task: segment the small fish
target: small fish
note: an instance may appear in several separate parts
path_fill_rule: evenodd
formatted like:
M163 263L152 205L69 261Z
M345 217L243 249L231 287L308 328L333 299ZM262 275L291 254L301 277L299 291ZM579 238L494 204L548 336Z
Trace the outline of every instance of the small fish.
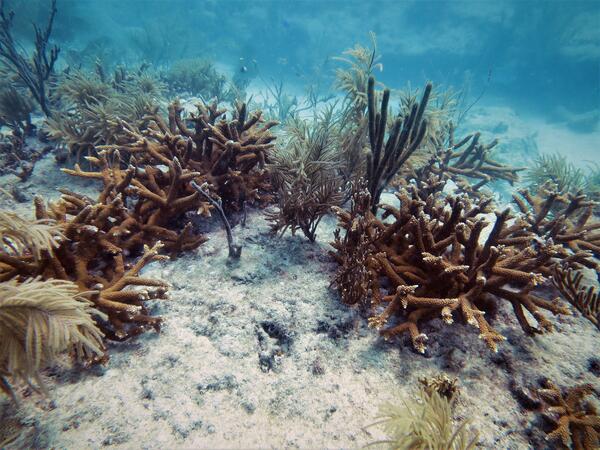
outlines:
M240 68L240 72L242 73L246 73L248 70L249 69L245 66L243 66Z

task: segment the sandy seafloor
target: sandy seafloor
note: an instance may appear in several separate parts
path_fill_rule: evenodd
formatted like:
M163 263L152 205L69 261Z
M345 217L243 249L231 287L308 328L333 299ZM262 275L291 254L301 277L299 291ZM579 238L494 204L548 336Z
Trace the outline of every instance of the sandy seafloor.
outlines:
M19 427L22 434L7 448L42 448L73 449L111 447L116 449L217 448L359 448L382 437L378 430L364 427L373 422L379 405L386 401L399 402L417 392L419 378L441 372L460 379L461 392L455 418L472 417L472 426L479 430L481 448L551 448L539 428L537 414L524 410L511 393L510 386L533 387L539 377L548 377L564 387L586 382L598 384L598 371L591 368L598 353L599 331L579 314L553 320L557 329L551 334L528 338L520 329L509 305L502 304L491 323L507 338L496 355L488 350L473 327L457 323L449 326L437 319L421 328L430 337L426 355L416 354L406 336L392 342L383 342L358 311L342 304L330 283L336 267L328 255L336 220L329 218L319 226L317 243L309 243L302 235L273 238L260 210L251 210L245 228L238 224L233 231L244 247L240 262L228 262L225 233L216 221L205 245L174 260L151 263L143 275L165 279L172 285L169 301L154 302L152 312L165 318L161 334L150 332L123 344L110 344L109 364L86 371L75 369L51 369L44 374L50 393L49 400L26 391L19 409L0 397L0 441ZM48 200L59 197L56 188L65 187L96 197L96 184L66 176L59 171L51 155L37 163L33 176L19 187L26 197L40 195ZM2 201L2 205L30 217L31 204ZM0 178L3 189L15 182L12 176Z

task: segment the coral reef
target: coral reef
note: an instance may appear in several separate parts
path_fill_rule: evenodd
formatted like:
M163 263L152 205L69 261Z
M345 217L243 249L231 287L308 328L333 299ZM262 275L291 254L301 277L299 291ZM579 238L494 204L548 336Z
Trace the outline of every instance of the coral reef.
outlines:
M551 184L543 186L537 194L533 196L527 189L519 190L518 195L514 195L513 199L522 215L519 221L510 228L511 232L523 236L532 233L540 239L548 243L552 248L554 258L559 258L565 267L587 267L599 271L599 266L597 260L600 256L600 223L593 219L593 211L596 204L580 191L574 194L560 195ZM541 271L545 275L552 275L551 267L547 266Z
M577 450L592 450L600 447L600 417L595 406L590 402L583 400L594 392L592 385L586 384L562 390L551 381L546 380L542 389L537 391L545 406L544 411L547 417L555 427L548 435L548 439L562 448L571 448Z
M492 222L480 215L490 212L491 200L471 200L465 196L445 196L442 192L444 181L432 176L428 181L410 185L396 194L401 207L382 205L382 221L366 208L369 194L359 189L355 191L350 212L338 209L339 227L347 232L343 239L338 230L333 246L337 251L334 256L341 266L335 280L343 301L349 304L360 302L370 308L373 315L369 320L370 325L380 330L385 339L408 331L416 350L424 353L428 336L419 330L419 322L438 316L450 325L457 315L479 330L480 336L492 351L505 338L495 331L484 316L485 312L493 310L498 299L511 304L520 325L526 333L552 331L552 323L542 314L541 308L556 314L569 314L568 309L559 303L546 300L535 294L536 287L544 281L543 275L553 263L554 247L545 243L537 243L535 234L522 235L520 225L510 225L510 209L496 213ZM538 327L531 326L525 310L536 320ZM387 324L394 321L400 315L399 323L382 329ZM492 227L487 236L482 232L488 227ZM381 287L388 293L382 296ZM384 305L383 311L377 312Z
M459 187L472 195L477 195L482 187L493 180L503 180L509 182L512 186L518 179L518 172L525 170L524 168L517 168L505 165L493 159L491 155L492 149L497 145L498 141L494 140L487 144L480 142L480 133L469 134L455 143L453 126L450 122L447 138L447 147L438 143L437 150L433 151L429 161L414 171L414 176L421 179L427 178L429 174L442 175L454 181Z
M167 164L164 170L151 165L141 165L132 159L130 165L124 170L119 151L112 153L103 152L96 158L87 158L99 171L83 171L78 164L72 169L61 169L67 174L87 178L101 180L104 185L97 204L89 199L70 192L65 192L66 211L73 216L89 213L91 208L94 214L89 218L101 232L106 233L110 241L119 248L135 252L148 243L152 244L161 241L167 252L174 253L194 248L205 242L206 238L201 235L195 236L190 223L186 224L181 233L176 231L178 222L186 213L206 207L199 194L192 189L189 182L201 174L181 167L177 158ZM115 221L106 220L110 217L119 219Z
M149 262L166 258L157 254L163 244L159 242L151 248L146 247L141 257L131 268L126 262L123 249L117 246L114 238L120 225L114 223L118 212L118 201L106 206L100 203L84 205L84 198L67 192L59 202L50 204L48 209L40 198L36 198L36 222L29 222L9 213L3 213L3 246L0 252L0 280L24 279L41 276L46 280L51 279L71 281L83 292L95 291L88 298L98 310L106 314L106 320L98 317L97 324L108 339L123 340L140 333L150 327L159 330L160 318L149 317L143 302L149 299L166 298L167 284L161 281L139 277L140 270ZM79 206L84 206L75 214L69 214ZM115 234L104 232L107 228L116 232ZM142 289L129 289L134 286L146 288Z
M4 8L4 0L0 4L0 60L27 88L45 115L50 117L51 111L48 99L48 84L53 74L53 69L59 53L59 49L56 45L48 48L56 11L56 0L52 0L47 25L43 30L34 24L35 39L34 44L34 52L28 56L15 41L12 34L12 23L14 16L13 12L6 12Z
M198 104L196 113L187 118L182 117L182 108L178 102L174 102L169 108L169 116L168 123L158 114L153 115L146 129L140 131L121 121L122 128L131 136L128 144L103 146L104 150L112 152L117 150L127 157L134 158L136 165L170 166L177 159L182 169L187 173L182 181L188 182L194 177L200 186L206 181L223 201L224 208L238 210L246 203L271 201L269 176L265 168L276 137L269 131L277 122L261 122L261 111L249 113L244 103L238 103L232 118L228 120L224 117L227 110L219 109L216 102L210 105ZM97 175L87 175L93 178L102 178ZM190 121L194 127L187 126ZM200 194L194 193L195 198ZM157 196L147 195L153 198Z
M600 330L600 295L598 287L593 285L586 285L582 283L584 276L583 272L570 269L563 269L556 264L552 276L552 280L554 285L562 295L566 299L586 318L596 325Z

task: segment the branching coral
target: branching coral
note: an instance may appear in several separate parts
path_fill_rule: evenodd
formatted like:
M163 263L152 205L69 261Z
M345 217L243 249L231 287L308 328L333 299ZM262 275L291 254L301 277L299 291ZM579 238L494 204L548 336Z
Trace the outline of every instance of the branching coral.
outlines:
M556 265L552 277L553 282L555 286L559 291L581 314L592 322L600 329L600 293L597 286L582 284L584 274L580 271L576 271L572 269L563 269Z
M13 12L6 12L4 8L4 0L0 4L0 57L2 61L19 79L27 88L46 116L50 116L51 112L47 96L47 84L53 73L53 69L59 53L59 49L56 45L48 49L49 41L51 35L56 11L56 0L52 0L48 22L45 29L41 29L34 24L35 38L35 49L30 57L22 52L21 48L12 35L12 23L14 16Z
M104 352L101 333L91 316L103 317L101 313L91 307L91 303L80 292L76 284L68 281L29 279L21 283L14 279L0 283L0 371L0 388L6 393L15 397L5 377L10 377L16 380L20 379L30 384L33 379L41 389L45 388L39 375L42 369L56 363L59 355L70 350L79 361L102 356Z
M187 118L182 117L182 107L176 102L170 106L168 123L157 114L153 115L147 129L140 131L120 122L130 136L130 143L122 145L113 145L102 147L108 151L118 150L123 154L133 157L137 165L163 165L168 166L178 160L183 170L195 174L183 176L188 181L194 177L200 185L207 181L223 201L225 208L238 209L246 202L271 200L270 194L261 194L271 190L268 173L265 169L271 150L274 145L275 136L269 131L277 122L262 123L260 111L248 113L246 105L241 103L237 105L233 117L229 120L223 118L227 110L219 109L215 102L209 106L202 104L197 105L198 112ZM187 126L190 122L194 127Z
M66 193L63 199L47 208L40 199L36 199L36 211L38 222L21 221L9 215L10 222L4 224L10 230L3 233L3 247L0 252L0 280L24 279L39 276L44 278L72 281L82 292L95 291L89 298L96 308L107 314L107 320L99 320L98 324L108 339L122 340L140 333L149 327L160 328L160 318L149 317L143 302L149 299L166 298L167 284L161 281L139 277L139 271L149 262L165 258L157 254L162 244L158 243L151 248L145 248L142 256L132 267L128 267L123 250L114 234L106 233L118 228L118 224L114 223L115 203L108 205L97 204L84 206L74 217L67 212L76 203L82 204L84 199ZM137 286L145 289L129 289Z
M595 406L590 402L583 401L594 391L593 386L586 384L563 390L547 379L544 386L537 391L546 406L545 411L556 428L548 434L548 439L564 448L571 448L577 450L592 450L600 447L600 417Z
M480 133L469 134L455 143L454 130L450 123L447 147L440 146L432 155L428 163L416 170L414 176L418 178L427 178L428 174L433 174L446 177L453 180L460 187L464 187L472 193L476 193L486 184L493 180L504 180L513 185L518 179L518 173L525 169L512 167L498 162L492 158L491 151L497 145L498 141L494 140L487 144L480 142ZM471 184L471 180L476 180L476 184Z
M296 119L290 123L286 129L288 138L273 156L273 163L269 166L274 186L278 191L279 210L266 216L272 223L272 231L284 233L289 227L293 235L299 228L309 240L314 241L316 237L316 228L323 217L335 206L339 206L343 200L343 178L339 175L338 168L340 167L336 126L331 108L310 122Z
M568 309L558 303L546 300L534 293L536 288L544 279L541 272L551 266L554 253L549 245L537 241L533 232L526 236L519 234L520 227L510 225L510 209L497 213L491 223L481 214L489 212L491 200L470 201L466 196L444 196L441 191L445 183L438 178L432 177L427 181L412 185L396 194L400 204L399 208L383 205L382 221L366 208L368 194L359 191L354 194L353 206L350 212L338 209L339 225L347 233L343 238L338 231L333 246L338 252L334 255L341 267L335 280L343 301L350 304L360 302L370 307L374 314L369 320L370 325L379 329L386 339L408 331L415 349L424 353L428 337L419 330L419 323L437 315L450 325L457 315L479 330L480 336L492 351L505 338L494 330L484 316L500 298L510 303L522 329L528 333L550 331L553 324L541 313L542 309L558 314L568 314ZM538 329L530 324L526 311L537 321ZM362 261L353 263L351 258L359 255ZM395 321L398 315L400 323L383 328ZM380 305L385 307L379 312Z
M552 246L555 258L560 258L563 265L569 267L579 267L583 266L598 270L598 263L593 257L600 258L600 222L594 221L593 212L596 203L590 200L581 191L574 194L561 195L553 189L552 185L542 187L539 193L533 196L528 190L520 190L518 195L513 196L514 201L523 216L520 221L510 228L510 232L516 235L524 235L532 233ZM543 272L547 275L551 275L551 267L547 267Z
M478 433L473 431L469 427L469 421L455 422L452 417L452 401L433 390L430 394L421 389L417 400L404 401L402 405L397 405L389 403L381 406L376 422L369 426L382 426L389 438L379 441L370 443L369 446L384 445L388 448L396 450L411 450L415 449L424 450L435 450L439 449L454 450L468 450L476 448L478 440Z
M84 197L66 191L63 197L65 211L74 216L87 213L86 220L91 220L95 227L107 235L108 240L120 248L135 251L147 243L152 243L162 240L168 252L175 253L194 248L206 241L206 237L193 235L190 223L186 225L181 233L175 231L178 221L185 213L203 208L203 199L189 185L190 181L198 177L200 173L182 169L177 157L162 170L158 167L137 165L134 159L127 169L121 169L122 164L119 153L115 152L108 158L106 153L101 153L98 158L87 158L99 171L85 172L77 164L74 170L62 169L66 173L81 177L101 180L104 185L97 204Z

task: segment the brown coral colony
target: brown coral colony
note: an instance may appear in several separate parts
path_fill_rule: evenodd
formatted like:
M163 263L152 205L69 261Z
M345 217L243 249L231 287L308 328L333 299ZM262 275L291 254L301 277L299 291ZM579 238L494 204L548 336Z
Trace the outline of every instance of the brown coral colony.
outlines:
M399 207L372 202L381 196L379 170L372 170L373 162L381 160L380 152L384 141L383 112L375 114L370 108L371 150L368 160L367 183L355 185L350 211L337 208L340 229L336 231L333 254L340 265L335 281L344 302L350 304L360 303L371 311L370 325L378 329L386 339L405 333L410 335L414 348L421 353L425 352L428 336L422 332L423 324L438 316L448 325L459 319L476 328L489 349L496 351L504 337L491 326L486 314L496 309L498 301L503 300L511 305L520 327L529 334L551 331L553 327L544 310L556 315L571 313L559 299L551 301L544 298L541 287L557 268L597 268L599 223L593 222L593 203L582 193L562 195L547 189L535 197L524 190L514 197L517 212L510 208L495 212L492 200L477 192L491 177L514 182L518 171L489 160L488 151L494 144L481 146L478 134L468 136L457 144L453 143L453 127L449 132L450 149L440 151L420 170L410 172L403 187L396 194ZM592 291L577 293L578 281L571 290L587 317L593 316L597 301ZM401 166L415 149L410 148L407 156L402 156L405 150L390 151L395 142L403 142L395 125L390 132L385 154L396 155ZM447 179L453 179L463 194L449 194L445 189ZM369 109L374 103L374 82L371 76L369 83ZM422 118L422 110L415 104L409 117ZM467 179L480 179L477 184L465 190ZM382 111L387 110L388 91L383 94ZM427 87L421 105L425 104L431 87ZM471 141L463 152L455 150ZM408 131L417 137L425 132ZM384 177L383 187L392 177ZM562 205L557 211L551 212L556 205Z

